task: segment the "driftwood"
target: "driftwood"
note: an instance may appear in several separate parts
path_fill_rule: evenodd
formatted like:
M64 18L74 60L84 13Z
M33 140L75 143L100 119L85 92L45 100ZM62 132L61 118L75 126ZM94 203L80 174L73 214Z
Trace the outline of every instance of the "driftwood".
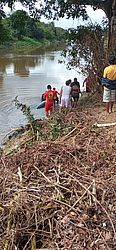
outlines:
M102 124L96 123L92 126L101 127L106 127L115 126L116 124L116 122L112 122L114 123L104 123Z

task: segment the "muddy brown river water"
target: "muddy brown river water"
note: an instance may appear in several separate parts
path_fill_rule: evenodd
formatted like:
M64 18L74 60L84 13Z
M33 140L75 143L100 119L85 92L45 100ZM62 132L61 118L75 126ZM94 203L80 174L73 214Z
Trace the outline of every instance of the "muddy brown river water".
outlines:
M54 51L50 49L46 50L35 49L31 53L25 54L19 53L15 53L8 51L0 51L0 145L2 144L4 136L11 130L22 125L26 124L26 119L22 112L16 108L13 102L12 102L15 97L18 96L18 100L23 103L30 106L35 118L40 118L44 117L44 109L37 110L36 108L40 101L41 95L45 90L47 84L51 84L53 88L54 86L59 91L62 84L64 84L67 79L72 79L76 76L81 84L83 80L83 76L78 73L74 70L67 70L65 65L57 63L60 58L61 50L56 50Z

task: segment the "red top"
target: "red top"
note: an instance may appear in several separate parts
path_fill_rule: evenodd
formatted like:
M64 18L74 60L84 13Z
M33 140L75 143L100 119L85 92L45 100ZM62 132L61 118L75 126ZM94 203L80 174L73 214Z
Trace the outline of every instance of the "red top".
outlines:
M58 91L57 90L53 90L54 94L54 99L57 98Z
M92 86L92 82L90 77L88 75L87 79L86 77L83 83L83 86L85 82L86 84L86 88L91 88Z
M53 103L54 97L54 91L53 90L49 90L45 92L44 97L46 99L46 103Z

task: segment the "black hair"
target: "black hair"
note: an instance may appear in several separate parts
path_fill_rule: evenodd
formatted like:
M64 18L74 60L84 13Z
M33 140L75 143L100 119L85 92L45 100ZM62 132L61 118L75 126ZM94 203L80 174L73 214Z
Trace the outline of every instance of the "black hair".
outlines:
M66 86L69 86L70 84L69 80L66 81Z
M54 86L53 90L57 89L55 88Z
M66 81L66 84L67 86L71 84L71 79L70 79Z
M77 78L74 78L74 82L77 82Z
M47 85L47 89L51 90L51 85Z
M116 56L114 55L109 55L109 63L113 65L116 64Z

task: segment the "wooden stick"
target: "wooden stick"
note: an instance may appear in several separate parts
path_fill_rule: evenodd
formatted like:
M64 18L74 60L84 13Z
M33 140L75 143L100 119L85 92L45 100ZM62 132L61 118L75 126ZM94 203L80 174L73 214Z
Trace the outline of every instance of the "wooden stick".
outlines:
M112 123L110 123L100 124L96 123L92 126L100 127L104 127L115 126L116 124L116 122Z

